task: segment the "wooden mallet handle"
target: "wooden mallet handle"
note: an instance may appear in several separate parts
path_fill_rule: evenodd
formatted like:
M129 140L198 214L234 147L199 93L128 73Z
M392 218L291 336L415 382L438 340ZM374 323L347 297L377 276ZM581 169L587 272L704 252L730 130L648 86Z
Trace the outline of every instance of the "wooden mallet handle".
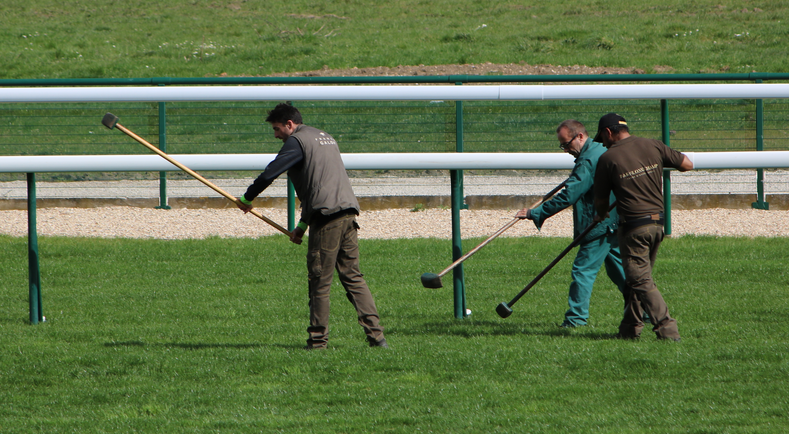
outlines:
M477 252L479 250L521 220L520 218L516 217L485 240L476 247L458 259L445 269L438 274L439 277L442 277L461 263ZM565 180L537 201L530 206L530 209L536 207L549 199L566 185L567 180Z
M116 128L157 154L164 158L169 162L185 172L192 176L229 200L237 204L242 204L239 199L231 195L202 176L177 161L139 136L129 130L118 123L119 118L111 113L106 113L101 123L110 129ZM284 234L290 237L291 232L253 209L249 212L267 223Z

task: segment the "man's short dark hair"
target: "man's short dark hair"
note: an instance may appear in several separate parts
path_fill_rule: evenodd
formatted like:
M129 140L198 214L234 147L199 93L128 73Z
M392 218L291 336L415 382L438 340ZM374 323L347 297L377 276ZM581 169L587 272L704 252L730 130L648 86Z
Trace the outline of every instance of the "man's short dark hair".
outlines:
M298 109L291 105L284 103L279 103L274 109L269 111L265 121L269 123L277 123L284 124L289 120L296 124L303 124L302 116Z
M615 135L622 131L629 132L629 127L626 125L615 125L608 127L608 128L614 136Z

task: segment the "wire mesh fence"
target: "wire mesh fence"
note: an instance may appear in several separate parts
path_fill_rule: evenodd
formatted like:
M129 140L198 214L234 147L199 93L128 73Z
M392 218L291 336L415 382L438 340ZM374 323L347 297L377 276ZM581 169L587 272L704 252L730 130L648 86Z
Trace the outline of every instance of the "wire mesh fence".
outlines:
M302 101L294 104L303 112L305 123L332 133L345 153L430 152L455 152L461 145L463 152L558 152L554 129L563 119L573 118L582 121L593 134L601 114L613 111L627 117L632 134L662 139L661 102L653 100L565 100L560 101L467 101L459 104L455 101L378 101L370 102ZM171 102L163 103L72 103L0 104L0 155L112 155L145 154L150 152L124 135L107 129L100 122L106 112L116 113L123 125L155 145L164 146L170 154L275 153L281 145L263 119L274 104L270 102ZM705 99L703 100L669 100L669 141L671 146L682 151L749 151L757 149L757 100ZM763 101L763 150L788 150L789 101L776 99ZM138 179L158 179L159 173L52 173L39 175L40 181ZM209 173L209 177L251 177L249 173ZM0 181L23 180L21 174L0 174ZM173 172L167 176L177 179L183 175Z

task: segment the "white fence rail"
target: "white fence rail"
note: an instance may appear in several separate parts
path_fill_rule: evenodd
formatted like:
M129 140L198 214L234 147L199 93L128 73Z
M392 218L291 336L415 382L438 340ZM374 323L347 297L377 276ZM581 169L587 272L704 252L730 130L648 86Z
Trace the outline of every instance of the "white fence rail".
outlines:
M350 170L514 170L520 169L549 170L573 169L573 156L561 153L355 153L342 155L346 168ZM89 155L85 156L0 156L0 173L90 172L179 171L176 167L157 155ZM686 153L694 163L696 169L741 169L764 168L789 168L789 151L749 151L745 152L690 152ZM202 171L252 171L263 170L276 154L184 154L169 156L193 170Z
M419 101L442 100L486 101L503 100L584 100L625 99L697 99L720 98L755 99L764 98L789 98L789 84L626 84L622 85L477 85L455 86L292 86L168 86L138 87L0 88L0 102L11 103L82 102L175 102L198 101L319 101Z

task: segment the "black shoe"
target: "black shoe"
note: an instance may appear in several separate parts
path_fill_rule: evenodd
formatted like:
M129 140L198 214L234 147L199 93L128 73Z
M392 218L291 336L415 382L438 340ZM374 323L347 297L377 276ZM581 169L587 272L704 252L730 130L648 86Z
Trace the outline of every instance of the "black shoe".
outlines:
M386 348L388 349L389 347L386 341L386 339L383 339L379 341L369 341L369 346L372 347L377 347Z
M326 348L326 346L317 346L307 345L302 348L305 350L325 350Z
M575 328L579 327L586 326L586 324L576 324L570 321L565 319L559 326L559 327L564 328Z

